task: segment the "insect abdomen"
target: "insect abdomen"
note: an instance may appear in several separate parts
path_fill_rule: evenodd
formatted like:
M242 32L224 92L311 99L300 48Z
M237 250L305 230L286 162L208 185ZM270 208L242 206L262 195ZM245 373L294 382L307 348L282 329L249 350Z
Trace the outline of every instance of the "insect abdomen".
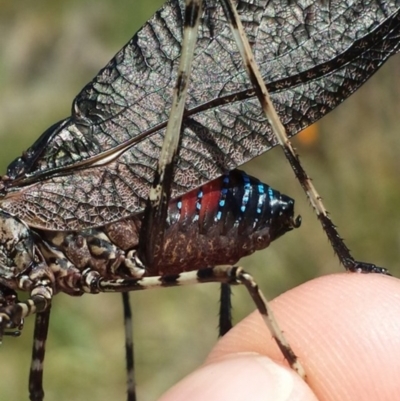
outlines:
M267 246L275 239L300 224L293 219L294 207L294 201L265 184L241 171L235 170L228 174L203 186L197 190L189 193L171 203L169 209L169 226L165 232L163 252L157 259L156 263L160 273L190 270L221 264L234 264L241 258Z

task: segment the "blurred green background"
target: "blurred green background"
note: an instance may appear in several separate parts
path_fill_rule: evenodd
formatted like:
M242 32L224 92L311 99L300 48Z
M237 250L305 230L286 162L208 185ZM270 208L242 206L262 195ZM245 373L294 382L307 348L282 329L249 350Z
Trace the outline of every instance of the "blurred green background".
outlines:
M150 16L161 3L129 0L65 0L56 2L48 0L24 1L0 0L0 172L4 173L7 165L34 141L51 124L68 115L73 98L80 90ZM298 135L295 142L304 163L341 233L357 258L390 268L394 275L399 276L400 232L400 134L400 57L393 57L375 77L342 106L321 121L317 128L317 137L310 142ZM120 296L111 294L76 298L59 295L55 297L45 367L46 401L83 400L125 400L124 350ZM133 294L138 391L140 401L154 400L159 394L201 362L216 341L217 331L218 286L211 285L137 293ZM270 298L306 280L325 274L343 271L279 148L246 165L247 171L297 200L297 212L303 216L303 227L281 239L268 249L242 261L242 265L254 274L265 294ZM18 339L6 338L0 349L0 401L27 400L27 386L33 319L28 319L22 337ZM243 288L234 288L234 316L238 321L255 308Z

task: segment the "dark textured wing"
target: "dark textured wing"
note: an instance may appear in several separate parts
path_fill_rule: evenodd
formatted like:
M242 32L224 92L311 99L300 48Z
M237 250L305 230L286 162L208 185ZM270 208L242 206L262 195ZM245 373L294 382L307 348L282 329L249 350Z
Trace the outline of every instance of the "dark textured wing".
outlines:
M8 171L10 179L3 182L1 208L16 214L30 225L41 228L63 230L102 225L140 211L143 207L159 153L167 120L180 52L182 33L183 2L167 2L154 16L75 99L71 117L51 127L24 156L11 164ZM333 109L365 82L400 47L400 1L359 0L301 1L239 1L238 8L259 66L271 92L273 101L289 134L295 134ZM184 122L184 129L172 192L174 198L240 165L271 148L275 143L244 70L234 41L220 9L214 6L206 11L195 56Z

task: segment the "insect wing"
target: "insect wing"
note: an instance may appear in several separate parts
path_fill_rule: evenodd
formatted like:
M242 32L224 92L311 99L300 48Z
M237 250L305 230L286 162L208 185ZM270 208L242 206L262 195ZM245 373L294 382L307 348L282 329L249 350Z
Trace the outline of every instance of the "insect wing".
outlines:
M33 227L62 230L74 230L102 225L126 217L143 209L162 143L179 59L183 20L183 2L167 2L154 16L75 99L71 117L52 128L21 158L10 165L1 207L17 215ZM399 47L398 34L400 27L400 1L383 3L360 1L351 6L342 1L314 2L307 7L293 2L276 1L254 4L240 2L239 12L244 24L258 64L271 93L273 102L290 136L295 134L333 109L365 82ZM205 14L199 34L184 120L181 146L176 165L172 196L176 197L259 155L276 145L242 65L239 53L221 11L218 7Z

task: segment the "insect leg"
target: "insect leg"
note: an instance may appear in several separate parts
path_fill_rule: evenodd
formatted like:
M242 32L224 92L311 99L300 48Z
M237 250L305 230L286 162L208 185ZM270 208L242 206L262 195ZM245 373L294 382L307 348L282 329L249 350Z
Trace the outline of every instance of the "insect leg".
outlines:
M83 274L82 281L82 290L93 293L104 292L122 292L164 287L178 286L197 283L218 282L233 285L243 284L247 289L269 329L272 335L285 358L293 369L303 378L305 378L305 372L297 357L284 336L275 319L271 308L253 278L240 267L224 266L217 266L189 272L152 277L145 277L141 279L126 279L106 280L100 276L97 272L89 271Z
M43 380L43 369L45 354L45 348L47 337L49 324L51 305L46 310L36 313L34 333L34 338L32 352L31 364L29 378L29 396L31 401L41 401L44 399Z
M168 205L171 191L170 189L173 176L174 160L178 150L179 141L187 91L189 82L194 51L198 34L198 29L200 18L202 11L202 0L186 0L185 12L184 31L176 85L175 85L170 114L156 172L152 186L150 189L144 216L142 228L139 241L139 255L144 264L148 266L152 265L158 250L162 248L164 232L166 222Z
M178 149L182 122L194 51L197 39L199 22L202 11L202 0L186 0L185 11L184 29L180 60L170 114L156 172L152 186L149 191L142 227L139 238L138 253L139 257L146 266L152 266L155 257L162 248L167 217L168 205L170 198L173 175L174 162ZM129 366L130 358L127 341L127 364L128 374L128 401L130 396L134 397L133 363ZM125 330L127 333L127 323L125 319ZM132 358L133 356L133 342L132 344ZM133 393L130 392L130 385Z
M132 313L130 305L129 292L122 292L123 312L124 321L125 343L126 364L127 374L127 401L136 401L135 381L134 362L134 345L133 340L132 317Z
M280 145L296 176L312 205L331 244L340 261L347 270L354 272L370 272L388 274L387 269L379 267L373 264L356 261L351 254L330 218L320 196L317 192L309 177L303 168L297 155L290 141L271 101L266 87L254 58L250 45L237 12L231 0L221 0L225 15L230 26L246 69L262 108Z
M19 302L5 307L0 309L0 340L4 334L8 334L3 331L10 329L13 329L20 326L21 321L26 317L33 314L43 312L49 307L50 307L51 297L49 298L42 295L34 294L29 299L23 302Z
M19 302L18 300L17 293L13 290L0 284L0 308L5 308L3 307L14 305ZM24 321L22 318L19 322L15 322L9 326L10 331L8 330L6 331L2 330L0 325L0 339L1 341L1 336L5 336L18 337L20 336ZM1 311L0 314L1 317Z
M28 300L5 306L0 309L0 341L3 335L8 334L5 330L19 328L23 319L29 315L36 313L35 329L29 380L29 392L31 401L42 401L44 397L43 384L43 365L45 354L45 345L47 337L52 295L52 289L46 286L40 286L33 289L31 296Z
M221 283L220 290L220 300L219 323L219 336L224 336L232 327L232 314L231 293L231 289L229 285L225 283Z

